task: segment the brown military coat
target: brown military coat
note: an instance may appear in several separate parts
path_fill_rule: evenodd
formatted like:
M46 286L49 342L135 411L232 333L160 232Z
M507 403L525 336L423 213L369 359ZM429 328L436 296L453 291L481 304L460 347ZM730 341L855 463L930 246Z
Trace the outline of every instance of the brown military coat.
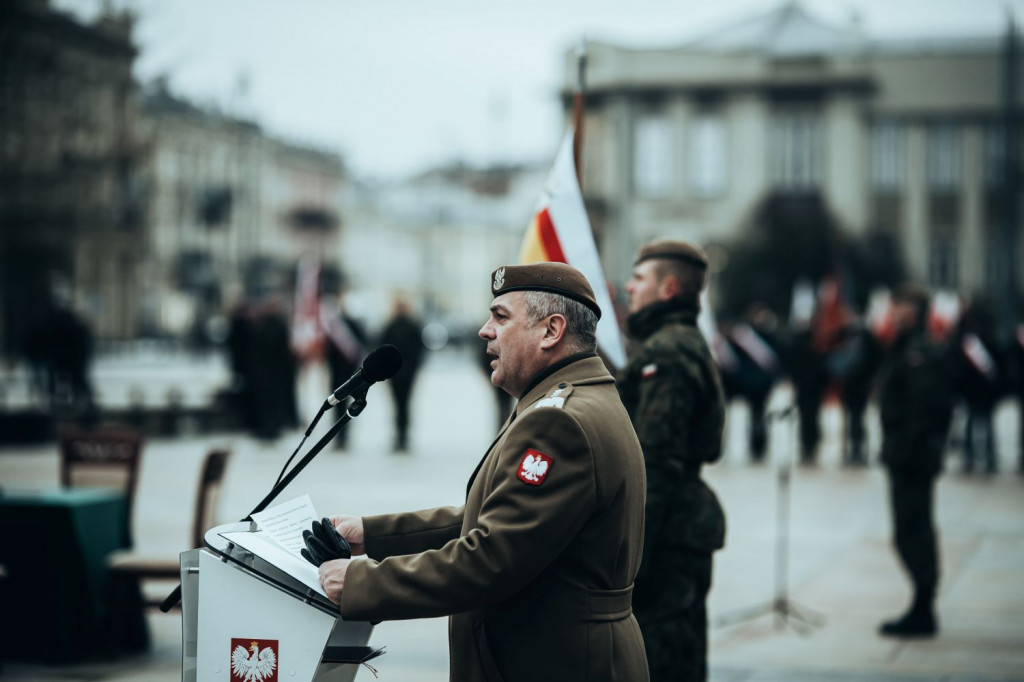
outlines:
M558 368L527 391L470 479L465 507L363 518L366 550L372 561L354 561L348 568L340 609L344 619L377 621L450 615L451 679L460 682L646 681L648 674L642 638L630 607L632 583L639 566L643 543L645 478L642 452L612 380L598 357L589 356Z

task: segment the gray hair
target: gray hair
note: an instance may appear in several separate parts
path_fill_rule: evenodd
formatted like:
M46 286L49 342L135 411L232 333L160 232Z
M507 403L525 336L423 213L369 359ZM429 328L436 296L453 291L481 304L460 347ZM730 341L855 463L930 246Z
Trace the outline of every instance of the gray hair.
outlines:
M596 331L598 318L595 312L582 303L557 293L531 290L523 292L528 322L532 325L553 314L561 314L566 320L566 337L571 351L578 352L594 352L596 348Z

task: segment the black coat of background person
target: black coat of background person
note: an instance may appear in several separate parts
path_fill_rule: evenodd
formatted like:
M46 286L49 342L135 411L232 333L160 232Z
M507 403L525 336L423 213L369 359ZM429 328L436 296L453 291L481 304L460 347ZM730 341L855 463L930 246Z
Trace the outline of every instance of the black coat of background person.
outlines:
M410 422L409 406L414 383L422 362L425 349L422 338L422 325L418 319L413 316L408 303L400 299L395 304L392 317L382 332L379 343L393 345L401 351L403 358L402 365L398 373L387 382L393 395L395 406L395 437L394 448L397 452L406 450L408 445L408 430Z

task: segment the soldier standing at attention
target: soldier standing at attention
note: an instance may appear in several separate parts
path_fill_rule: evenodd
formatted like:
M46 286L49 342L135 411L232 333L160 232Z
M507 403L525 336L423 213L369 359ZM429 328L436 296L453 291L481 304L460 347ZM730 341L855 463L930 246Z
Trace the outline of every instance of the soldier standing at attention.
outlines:
M460 682L563 682L571 680L645 682L648 676L642 637L631 609L632 591L643 548L644 480L643 455L609 373L595 351L597 322L601 311L583 274L566 264L542 263L498 268L492 275L490 318L479 332L492 359L491 383L520 399L470 479L464 506L364 518L336 517L331 521L357 554L365 552L372 560L335 559L320 564L320 581L344 619L373 621L450 616L451 679Z
M720 458L724 415L723 389L708 346L696 324L700 307L699 296L707 280L707 259L697 247L684 241L659 241L641 248L627 291L629 296L628 332L637 344L620 379L620 393L643 449L647 475L646 525L643 558L634 593L634 610L643 633L652 681L669 680L701 681L707 678L707 621L705 600L711 585L713 552L724 545L725 517L715 494L700 478L701 467Z
M880 378L879 407L883 433L882 460L889 478L896 550L913 583L914 599L908 612L900 618L880 625L881 635L902 637L934 635L938 629L933 607L939 576L938 546L933 517L934 482L941 468L951 410L948 366L944 354L926 338L925 326L928 318L929 296L924 289L907 285L894 292L892 314L896 335Z

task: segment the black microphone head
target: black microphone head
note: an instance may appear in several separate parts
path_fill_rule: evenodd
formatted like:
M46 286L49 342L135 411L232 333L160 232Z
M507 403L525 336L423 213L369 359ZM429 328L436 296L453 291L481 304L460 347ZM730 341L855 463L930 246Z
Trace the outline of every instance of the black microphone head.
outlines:
M395 345L384 344L372 351L365 359L362 366L363 376L370 381L377 382L389 379L397 373L403 364L403 357L401 352Z

